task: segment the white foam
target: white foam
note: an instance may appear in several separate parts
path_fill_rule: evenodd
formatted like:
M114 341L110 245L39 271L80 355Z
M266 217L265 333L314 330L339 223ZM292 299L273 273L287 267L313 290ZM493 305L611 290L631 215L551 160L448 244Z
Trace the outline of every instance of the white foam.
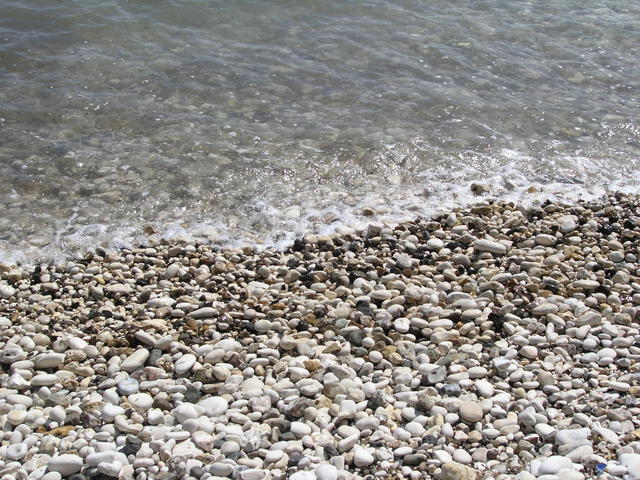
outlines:
M98 246L110 249L128 248L141 244L163 240L174 242L194 242L231 247L250 244L263 248L286 249L296 238L308 233L329 235L344 227L363 229L372 222L392 224L420 217L428 217L456 208L465 207L489 197L498 200L510 201L527 206L540 203L548 199L565 203L593 200L615 191L635 193L640 182L640 174L635 172L619 175L611 166L585 156L559 157L552 161L532 158L517 150L504 149L498 158L475 156L467 162L464 155L448 163L416 173L409 183L388 182L388 175L371 176L350 196L342 191L331 192L331 185L320 187L316 196L322 205L296 202L294 197L275 206L273 197L263 196L252 200L249 217L237 218L209 210L191 211L191 218L201 216L197 220L183 221L184 206L179 207L167 217L176 220L163 222L76 225L73 217L55 234L51 243L43 247L0 245L0 261L7 264L47 261L61 262L68 258L75 258ZM473 182L490 186L490 192L482 196L475 196L470 189ZM404 146L394 146L391 152L406 155L413 153ZM392 173L400 178L407 178L400 169L392 166ZM144 232L145 225L151 225L157 233L149 235ZM373 210L374 216L363 215L364 208ZM202 209L207 205L199 204L198 208Z

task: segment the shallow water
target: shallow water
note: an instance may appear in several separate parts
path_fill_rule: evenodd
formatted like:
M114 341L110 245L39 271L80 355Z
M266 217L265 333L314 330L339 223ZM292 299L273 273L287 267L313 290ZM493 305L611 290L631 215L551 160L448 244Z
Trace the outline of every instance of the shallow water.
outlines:
M162 2L5 0L0 17L0 227L0 260L31 261L73 254L96 245L117 246L137 242L149 234L229 244L252 242L282 246L304 231L328 231L339 226L412 217L472 202L471 182L491 184L491 195L531 202L551 195L561 199L591 198L616 189L637 191L640 181L640 3L627 1L563 2L505 1L219 1L191 0Z

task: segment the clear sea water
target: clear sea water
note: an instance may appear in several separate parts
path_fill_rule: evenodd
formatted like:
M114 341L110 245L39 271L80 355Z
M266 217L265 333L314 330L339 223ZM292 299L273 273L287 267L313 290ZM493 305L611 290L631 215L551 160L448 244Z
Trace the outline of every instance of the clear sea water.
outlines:
M144 241L147 236L211 242L222 245L253 243L282 247L303 232L327 232L345 226L423 216L478 200L469 190L473 181L491 186L490 196L531 203L549 197L567 201L600 196L611 190L637 191L640 183L640 2L627 0L561 1L488 0L249 1L181 0L3 0L0 5L0 260L7 262L62 258L99 245L117 247Z

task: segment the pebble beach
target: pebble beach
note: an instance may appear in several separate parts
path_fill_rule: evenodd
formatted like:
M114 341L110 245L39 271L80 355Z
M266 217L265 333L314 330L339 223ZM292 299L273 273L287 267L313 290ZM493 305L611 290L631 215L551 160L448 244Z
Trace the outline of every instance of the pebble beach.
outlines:
M98 249L81 260L27 267L0 267L0 480L122 479L353 480L360 479L525 480L640 479L640 197L618 194L594 202L565 205L548 202L530 208L490 199L471 207L394 226L372 224L362 231L344 227L332 236L305 235L285 251L249 247L222 249L190 243L159 243L118 251Z

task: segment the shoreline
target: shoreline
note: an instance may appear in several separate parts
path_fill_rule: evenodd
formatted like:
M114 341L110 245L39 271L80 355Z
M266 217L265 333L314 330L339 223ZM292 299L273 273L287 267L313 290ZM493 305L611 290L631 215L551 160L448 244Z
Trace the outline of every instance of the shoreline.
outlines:
M640 197L617 193L606 200L565 205L550 203L524 209L506 202L484 203L396 226L371 225L364 231L331 236L306 235L287 250L219 249L205 245L174 243L108 252L98 248L93 255L57 266L7 267L0 275L1 368L0 417L6 427L0 450L0 472L33 479L88 478L210 478L319 480L368 478L521 479L559 480L597 478L601 469L614 476L640 479Z

